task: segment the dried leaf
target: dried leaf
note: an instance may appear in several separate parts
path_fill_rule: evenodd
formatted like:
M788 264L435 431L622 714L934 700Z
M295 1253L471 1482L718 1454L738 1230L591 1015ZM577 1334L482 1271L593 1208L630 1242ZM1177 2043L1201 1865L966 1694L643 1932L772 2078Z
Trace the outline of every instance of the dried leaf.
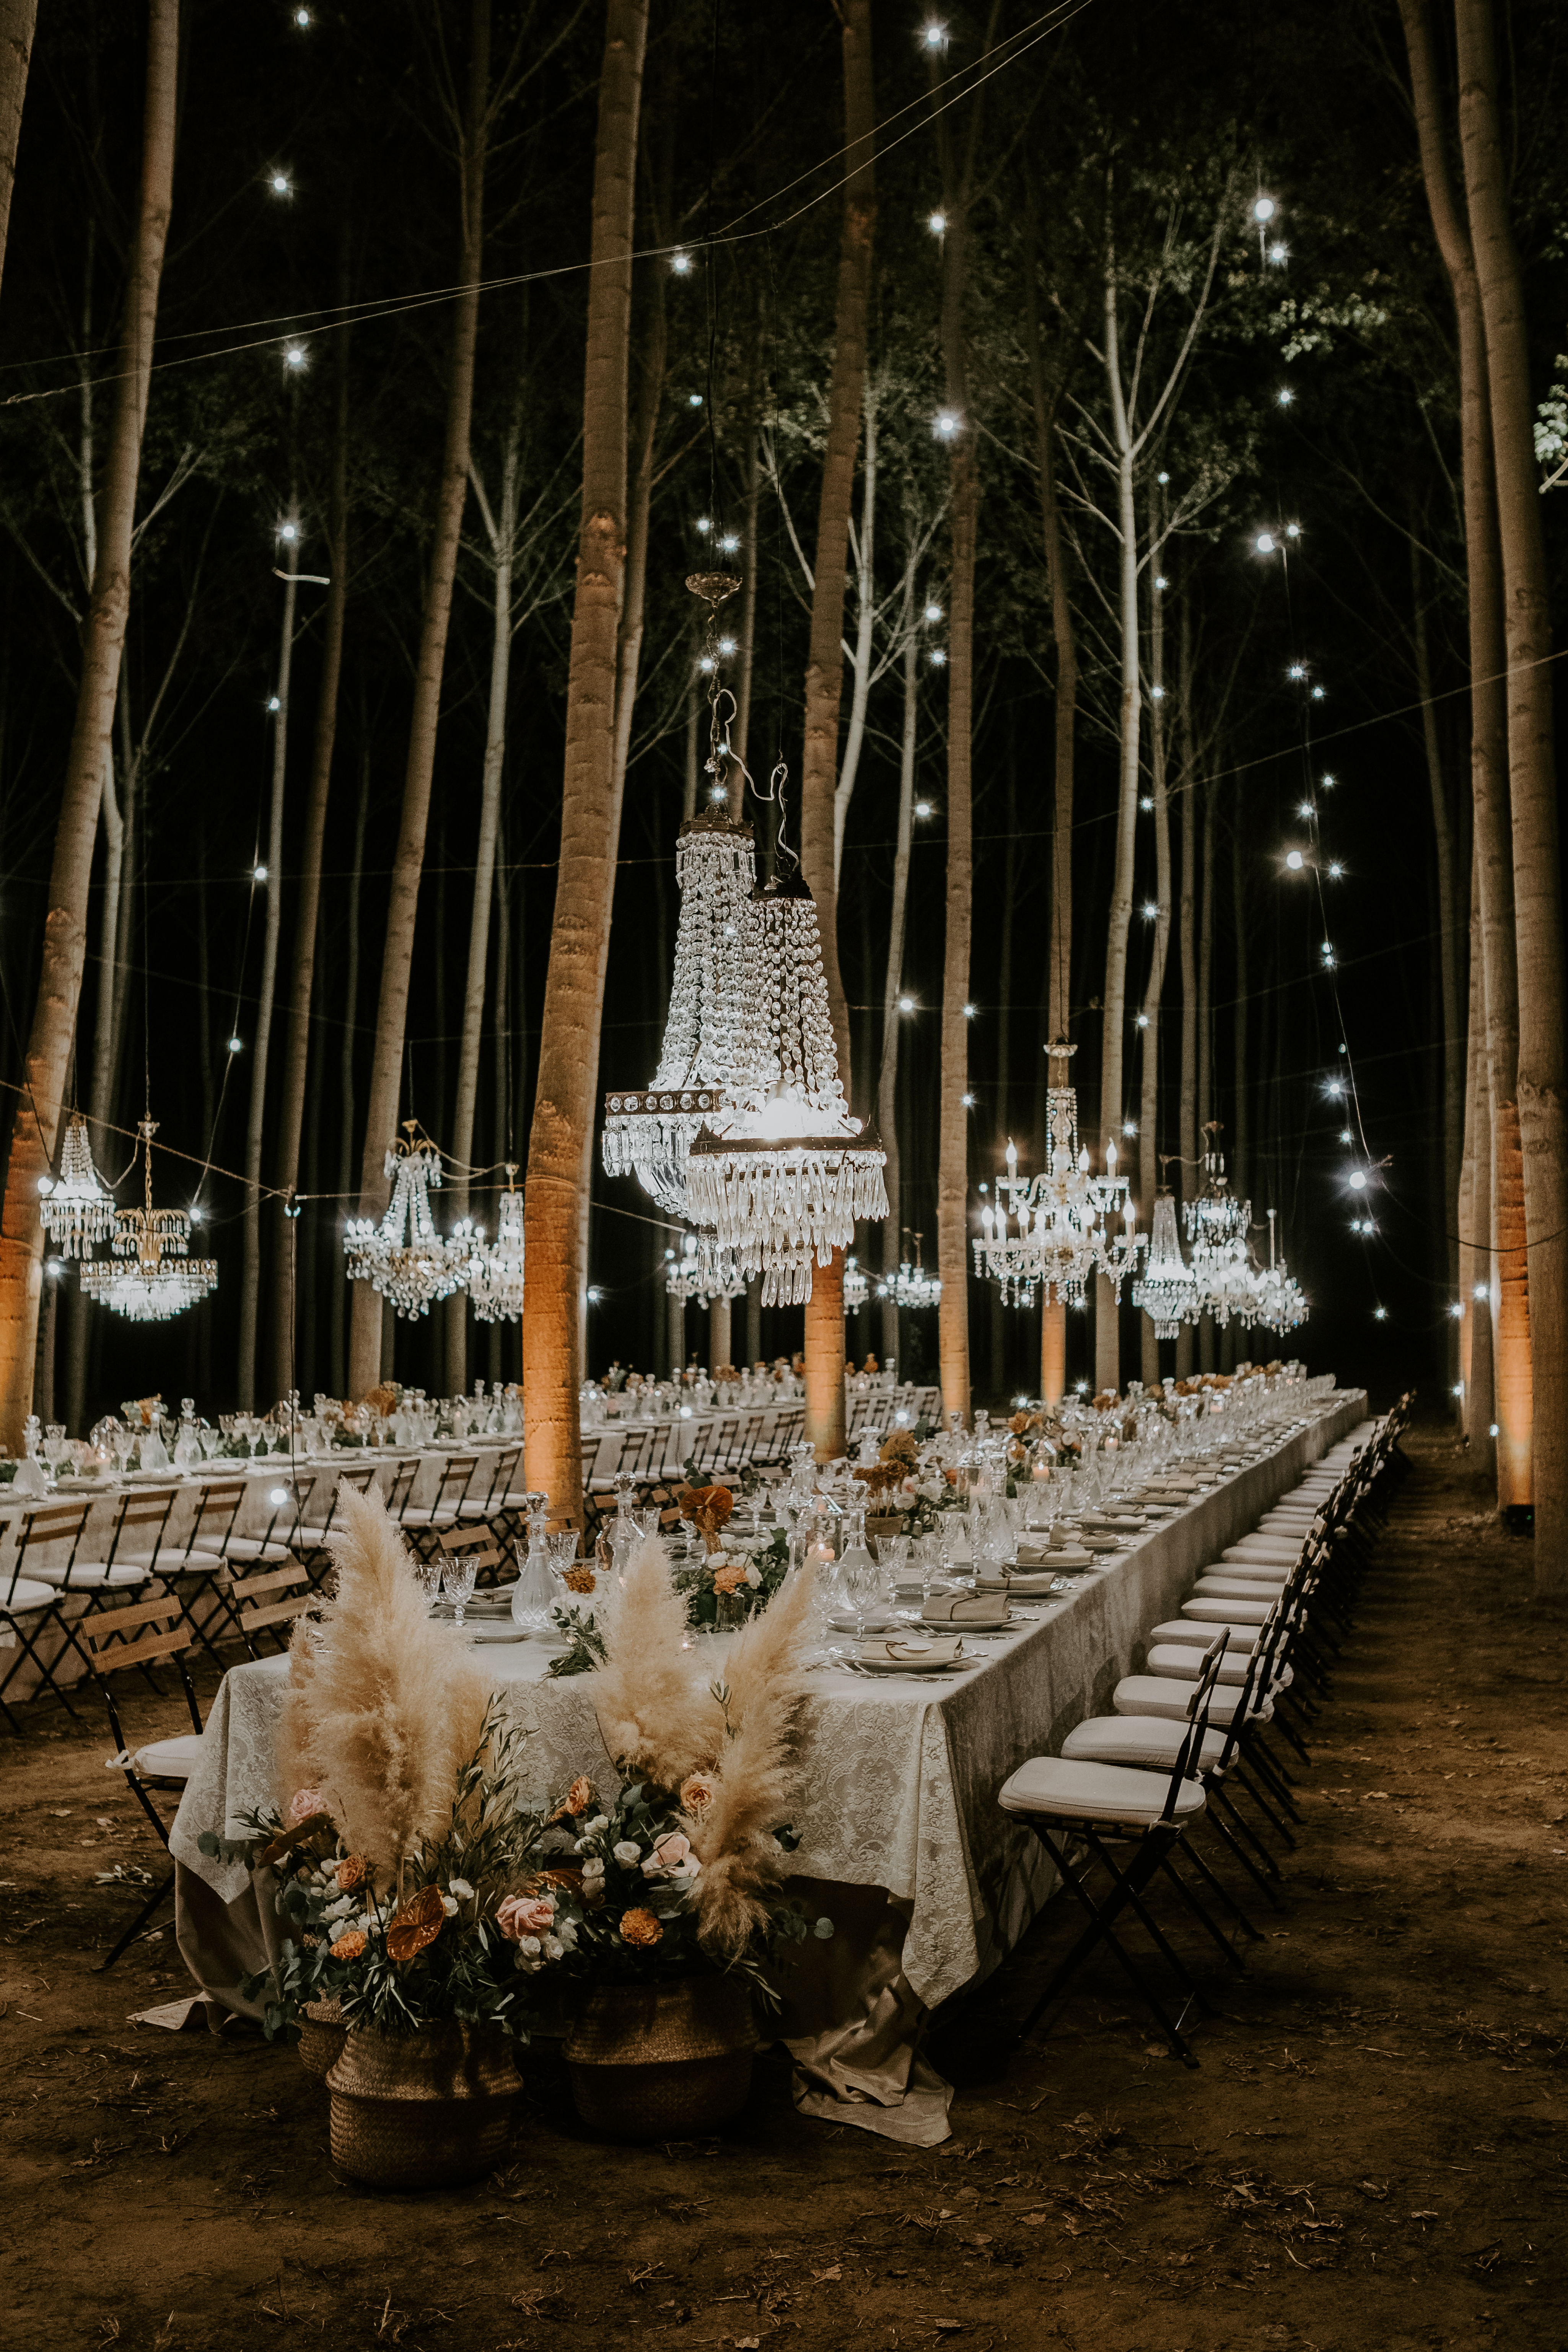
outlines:
M439 1889L432 1884L422 1889L397 1911L385 1934L388 1957L397 1964L409 1961L437 1939L446 1916Z
M842 2265L836 2263L828 2269L813 2272L812 2277L818 2282L840 2280L842 2274Z

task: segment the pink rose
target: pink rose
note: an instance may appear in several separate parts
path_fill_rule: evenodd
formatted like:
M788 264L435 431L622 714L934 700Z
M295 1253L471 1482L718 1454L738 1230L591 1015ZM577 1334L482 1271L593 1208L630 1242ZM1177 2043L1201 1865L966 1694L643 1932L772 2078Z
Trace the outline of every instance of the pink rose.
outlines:
M650 1854L642 1864L643 1874L651 1878L668 1876L679 1879L688 1879L695 1876L700 1867L695 1859L689 1840L678 1832L666 1832L656 1840Z
M552 1898L535 1895L506 1897L497 1907L496 1921L504 1937L518 1943L528 1936L542 1937L550 1932L553 1924L556 1906Z
M294 1795L289 1803L289 1817L290 1823L299 1824L314 1814L329 1811L322 1794L313 1789L300 1789Z

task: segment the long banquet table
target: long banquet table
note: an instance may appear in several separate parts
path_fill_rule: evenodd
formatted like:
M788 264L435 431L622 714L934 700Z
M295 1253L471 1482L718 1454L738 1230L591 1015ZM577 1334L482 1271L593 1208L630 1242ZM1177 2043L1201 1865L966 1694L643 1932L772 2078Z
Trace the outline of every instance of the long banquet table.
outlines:
M1055 1601L1019 1605L1017 1629L984 1643L984 1663L953 1683L873 1682L830 1669L815 1677L802 1727L805 1795L797 1821L801 1891L837 1922L834 1940L812 1945L788 1980L784 2030L796 2063L795 2103L804 2112L925 2146L947 2137L950 2089L920 2055L926 2019L936 2005L989 1974L1017 1941L1051 1887L1037 1843L996 1808L995 1790L1026 1757L1055 1750L1076 1722L1109 1708L1116 1681L1141 1664L1148 1629L1175 1612L1198 1572L1250 1528L1307 1466L1365 1420L1365 1392L1352 1390L1308 1400L1303 1423L1251 1466L1228 1475ZM262 1917L245 1870L202 1855L196 1840L205 1829L238 1834L241 1814L278 1801L271 1760L288 1663L280 1658L240 1665L225 1676L210 1714L204 1756L187 1788L173 1831L180 1950L212 2011L258 2014L238 1992L239 1977L260 1967L275 1924ZM578 1771L606 1772L589 1676L547 1680L544 1645L530 1642L490 1645L486 1654L515 1720L531 1733L531 1778L542 1794L561 1790ZM710 1635L718 1667L725 1638Z

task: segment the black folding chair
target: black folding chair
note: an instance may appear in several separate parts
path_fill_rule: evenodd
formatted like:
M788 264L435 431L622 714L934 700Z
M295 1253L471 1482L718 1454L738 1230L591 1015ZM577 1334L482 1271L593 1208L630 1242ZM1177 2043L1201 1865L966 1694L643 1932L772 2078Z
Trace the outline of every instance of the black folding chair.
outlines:
M65 1614L64 1591L78 1553L91 1507L89 1501L59 1505L44 1505L23 1515L18 1526L16 1549L7 1579L0 1583L0 1645L16 1653L0 1682L0 1713L12 1731L19 1737L23 1727L4 1696L29 1664L38 1675L38 1694L48 1690L75 1721L79 1719L55 1672L72 1652L85 1667L86 1659L78 1643L72 1621ZM59 1646L47 1655L44 1644L50 1634L59 1635ZM55 1555L44 1567L35 1556L47 1549Z
M107 1763L121 1769L167 1854L170 1832L153 1795L180 1797L201 1756L203 1726L187 1662L194 1638L178 1599L166 1595L162 1599L132 1602L112 1614L83 1621L80 1627L89 1671L103 1698L117 1751ZM127 1746L110 1677L132 1667L147 1670L155 1659L172 1662L180 1675L194 1730L148 1743L133 1752ZM107 1971L136 1938L174 1888L174 1874L171 1867L100 1968ZM118 1637L110 1643L110 1627Z

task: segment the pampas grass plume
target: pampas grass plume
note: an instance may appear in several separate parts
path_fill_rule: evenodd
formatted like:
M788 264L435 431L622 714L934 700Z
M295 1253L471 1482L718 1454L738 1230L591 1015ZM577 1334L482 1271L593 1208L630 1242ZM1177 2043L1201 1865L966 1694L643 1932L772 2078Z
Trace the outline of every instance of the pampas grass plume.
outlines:
M672 1788L714 1752L716 1711L707 1690L703 1667L688 1643L687 1606L675 1588L662 1544L650 1536L632 1547L622 1588L615 1594L605 1628L605 1658L594 1675L592 1691L605 1748L617 1766L633 1776L645 1775L663 1788Z

